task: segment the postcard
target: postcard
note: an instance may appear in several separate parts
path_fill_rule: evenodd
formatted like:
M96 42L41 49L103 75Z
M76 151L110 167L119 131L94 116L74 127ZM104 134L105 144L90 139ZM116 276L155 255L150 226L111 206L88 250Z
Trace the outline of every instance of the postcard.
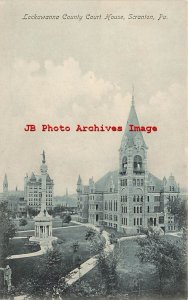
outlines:
M187 27L186 1L106 0L82 0L10 1L0 0L0 105L1 148L0 189L0 299L7 299L155 299L187 299L187 141Z

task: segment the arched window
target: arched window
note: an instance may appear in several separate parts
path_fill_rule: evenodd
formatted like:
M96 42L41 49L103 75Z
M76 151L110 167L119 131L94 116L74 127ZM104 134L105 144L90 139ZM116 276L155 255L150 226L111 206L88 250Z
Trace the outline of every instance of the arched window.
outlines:
M138 155L137 154L134 158L133 166L134 170L134 171L138 171L139 172L140 171L141 173L142 169L142 157Z
M127 158L125 155L122 160L122 172L125 173L126 173L127 169Z

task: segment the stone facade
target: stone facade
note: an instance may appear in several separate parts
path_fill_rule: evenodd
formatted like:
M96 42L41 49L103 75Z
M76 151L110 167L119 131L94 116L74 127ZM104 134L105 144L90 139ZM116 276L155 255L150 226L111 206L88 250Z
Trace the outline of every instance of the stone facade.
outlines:
M138 233L141 227L147 227L148 225L161 227L165 231L173 231L177 229L173 217L168 210L168 203L169 199L174 199L179 196L180 191L175 179L172 175L167 179L160 180L149 172L147 168L147 154L148 148L146 145L141 131L129 131L130 125L139 126L139 123L135 108L133 98L131 108L125 131L122 140L119 151L119 169L113 172L109 172L96 182L91 178L88 185L83 185L80 175L77 184L78 206L78 220L81 222L89 222L95 225L103 225L115 228L119 231L129 233Z
M40 175L35 175L33 172L29 178L27 174L25 178L24 179L24 197L27 203L27 206L39 211L41 207L42 189L42 174ZM54 184L52 179L50 177L48 173L46 176L46 204L47 210L49 210L53 209L54 188Z
M7 203L7 207L10 213L15 216L20 216L20 217L24 215L25 217L26 213L26 202L24 199L24 191L18 190L16 186L15 190L9 190L8 185L8 179L6 174L5 174L3 182L3 191L4 192L0 193L0 202L5 202Z

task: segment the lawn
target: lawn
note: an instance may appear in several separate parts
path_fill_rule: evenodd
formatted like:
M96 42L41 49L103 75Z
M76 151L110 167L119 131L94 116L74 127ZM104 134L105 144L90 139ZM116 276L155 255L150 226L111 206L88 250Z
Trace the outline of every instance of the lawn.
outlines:
M81 263L85 261L91 257L90 252L89 241L88 243L85 239L85 235L87 230L87 227L83 226L78 226L80 227L74 227L66 229L54 229L53 231L53 235L57 237L60 242L62 242L59 246L63 252L63 254L66 260L70 263L73 258L73 251L72 245L77 241L79 245L77 253L74 256L76 256L76 259L80 258ZM92 253L93 256L96 253Z
M156 279L155 269L152 265L148 264L141 264L136 256L136 253L139 247L135 240L127 240L120 243L119 260L117 271L118 271L120 285L119 289L123 294L129 292L130 290L137 291L139 285L141 289L153 289L157 288ZM90 272L90 273L83 277L83 281L89 282L92 287L98 286L100 282L100 277L98 273L97 267ZM118 245L115 247L119 247Z
M129 299L137 299L140 289L140 294L143 293L144 297L138 298L146 300L154 299L158 299L159 295L158 294L158 290L159 286L158 285L159 281L157 273L155 268L152 264L146 263L141 264L139 260L136 255L136 254L140 246L137 244L136 240L125 240L120 243L120 252L119 261L118 265L117 270L119 277L119 293L124 294L129 294ZM89 273L82 278L82 281L89 283L90 286L94 288L99 285L100 281L100 275L98 272L97 266ZM179 237L169 236L165 236L166 239L176 242ZM119 247L118 243L115 247ZM144 290L144 292L141 291Z
M85 226L81 226L77 227L73 227L61 228L53 230L53 235L57 237L59 242L58 245L59 248L62 252L65 264L68 266L69 271L73 270L77 265L77 261L79 257L81 263L85 261L90 257L89 244L90 243L85 240L85 236L87 229ZM36 265L40 263L40 256L36 256L38 257L25 258L9 260L9 263L12 269L12 277L13 285L17 286L21 282L27 278L32 272ZM13 246L15 251L12 252L12 254L25 253L24 248L25 248L24 244L26 240L24 239L13 239L11 242ZM79 247L77 253L73 254L73 250L72 246L75 241L78 241ZM27 233L20 233L22 237L24 235L28 236L28 232Z
M19 238L21 239L14 239L10 240L10 255L21 254L26 253L35 252L40 250L40 246L38 245L35 246L37 247L29 246L27 245L28 241L29 240L25 239Z
M20 220L16 219L12 221L14 222L15 226L16 224L17 231L23 231L30 230L34 230L34 225L35 221L32 219L27 219L27 224L24 226L20 226L19 223ZM52 221L52 227L54 228L58 227L62 227L62 220L59 218L54 218ZM75 226L75 224L70 222L69 224L67 223L63 223L63 227L71 226Z

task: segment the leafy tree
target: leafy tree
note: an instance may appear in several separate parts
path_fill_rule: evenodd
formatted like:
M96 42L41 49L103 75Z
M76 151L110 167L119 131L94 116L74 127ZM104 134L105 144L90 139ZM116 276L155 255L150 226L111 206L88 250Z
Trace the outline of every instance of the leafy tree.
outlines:
M178 225L179 230L183 227L187 227L187 216L188 218L187 205L186 200L183 200L179 197L174 197L176 198L172 200L169 196L169 200L167 206L169 211L174 217L175 221Z
M159 288L161 292L165 292L164 291L166 285L166 291L168 292L173 290L173 285L178 291L178 286L182 288L183 281L185 280L186 264L186 247L183 239L179 239L176 243L172 241L160 236L159 233L151 232L147 234L146 238L141 239L137 239L137 243L138 243L140 247L137 253L138 257L142 263L150 263L154 265L158 274L159 282ZM168 283L170 287L168 289Z
M61 205L58 205L54 207L53 210L54 215L56 215L60 214L65 211L65 206Z
M34 271L31 275L30 279L27 282L20 286L20 290L28 295L34 299L38 298L43 299L47 296L51 299L55 292L61 291L65 288L64 277L67 272L67 268L63 260L62 253L58 250L58 246L52 250L48 250L47 253L40 258L40 262L35 266Z
M21 226L26 226L28 222L27 221L26 219L20 219L19 224Z
M7 208L7 204L5 202L1 202L3 203L0 203L0 229L1 227L0 234L0 256L1 264L4 263L5 258L7 257L10 251L9 239L14 237L16 233L16 228L14 224L10 218L10 215Z
M115 250L113 253L109 254L105 253L105 251L103 250L99 252L97 259L97 266L100 276L103 289L103 293L110 295L113 295L117 293L118 289L118 285L119 279L117 271L117 268L119 259L119 255L118 250Z
M62 226L63 224L64 223L70 223L71 219L71 216L68 214L64 214L62 217Z
M31 218L31 216L35 216L38 215L39 212L40 211L32 208L33 207L27 206L27 212Z
M88 229L85 236L85 240L91 241L94 237L96 237L97 232L95 232L97 231L91 228L88 228Z
M103 251L104 244L105 244L101 237L100 233L99 233L95 230L91 228L88 228L88 229L86 233L85 238L89 243L89 247L90 255L100 252L102 249Z

